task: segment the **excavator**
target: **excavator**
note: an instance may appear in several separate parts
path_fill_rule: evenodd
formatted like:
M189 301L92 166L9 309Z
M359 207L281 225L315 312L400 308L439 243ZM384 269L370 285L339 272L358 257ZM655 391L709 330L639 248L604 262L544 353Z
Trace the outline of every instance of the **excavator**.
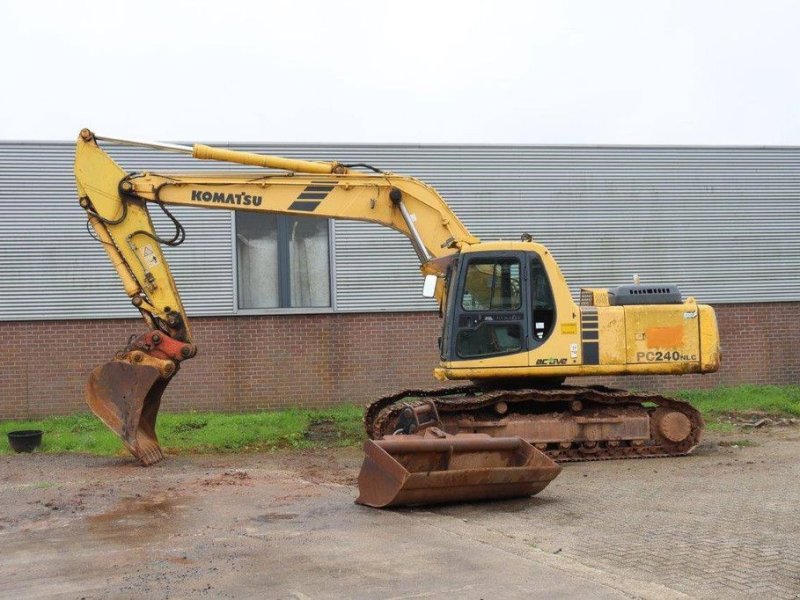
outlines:
M424 295L437 299L443 324L439 341L440 361L433 374L439 380L469 383L398 392L369 402L365 410L365 458L359 477L360 504L390 506L535 495L557 476L564 461L683 455L692 451L701 440L704 425L700 413L686 402L653 393L639 393L592 385L564 385L565 377L643 374L712 373L720 368L719 337L714 309L682 296L676 285L633 285L582 289L576 303L552 253L525 233L519 241L481 241L470 233L435 189L418 180L365 165L298 160L196 144L187 146L102 137L84 128L77 139L75 167L79 204L87 213L87 228L105 249L131 302L140 312L149 331L132 339L112 360L91 372L85 394L90 408L145 466L164 459L155 428L162 394L183 363L197 354L189 322L161 246L179 246L186 233L168 205L374 222L400 232L410 240L425 278ZM181 173L125 172L97 142L133 145L266 169L257 171ZM147 209L156 204L176 226L173 237L160 237Z

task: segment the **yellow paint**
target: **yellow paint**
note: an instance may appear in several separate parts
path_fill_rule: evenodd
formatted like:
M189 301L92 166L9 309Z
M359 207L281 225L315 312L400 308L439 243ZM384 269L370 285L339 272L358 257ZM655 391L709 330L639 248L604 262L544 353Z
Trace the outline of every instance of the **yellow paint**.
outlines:
M103 223L95 217L89 216L89 222L103 246L123 284L124 290L129 297L133 297L141 293L141 289L128 269L124 259L114 245L112 239Z
M610 305L608 291L607 289L597 288L583 288L581 291L582 294L588 294L591 298L591 305L598 307L606 307Z
M577 323L573 322L569 323L561 323L561 334L577 334Z
M704 305L698 305L698 316L700 327L700 344L701 372L714 372L719 369L721 357L720 343L716 317L714 310L710 306Z
M601 307L597 309L600 335L600 361L602 365L617 365L622 366L626 364L625 307L618 307Z
M97 233L104 242L112 241L114 247L107 247L107 251L129 295L141 293L148 304L154 307L152 315L161 319L166 319L166 306L182 315L188 332L189 327L180 297L160 246L143 232L155 233L150 216L144 203L127 202L127 212L123 213L123 204L117 187L128 174L93 142L86 142L79 138L76 150L75 172L79 196L89 198L96 213L108 222L101 223L105 233ZM141 257L141 248L146 244L151 245L157 265L145 265ZM125 219L119 223L112 223L122 218L125 213Z
M456 362L442 363L434 371L435 377L439 380L472 380L520 377L530 378L543 377L604 376L621 375L643 375L647 374L664 375L676 375L692 373L700 373L699 366L676 362L631 364L623 365L579 365L527 367L491 368L460 368Z
M211 147L203 144L193 144L193 157L199 159L224 161L253 166L273 168L302 173L329 174L337 172L346 172L346 168L334 162L329 163L309 161L279 157Z
M625 307L627 358L627 363L651 363L668 362L690 364L699 372L701 362L700 357L698 314L698 304L690 297L683 304L637 305Z

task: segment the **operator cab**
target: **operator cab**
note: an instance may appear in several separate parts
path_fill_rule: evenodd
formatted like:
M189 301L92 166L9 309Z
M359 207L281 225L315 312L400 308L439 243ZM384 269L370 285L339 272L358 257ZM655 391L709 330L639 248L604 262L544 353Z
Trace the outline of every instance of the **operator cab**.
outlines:
M540 255L531 251L489 251L463 253L448 269L446 279L447 288L445 318L440 348L442 361L472 360L529 351L545 342L552 332L556 319L556 307L552 287Z

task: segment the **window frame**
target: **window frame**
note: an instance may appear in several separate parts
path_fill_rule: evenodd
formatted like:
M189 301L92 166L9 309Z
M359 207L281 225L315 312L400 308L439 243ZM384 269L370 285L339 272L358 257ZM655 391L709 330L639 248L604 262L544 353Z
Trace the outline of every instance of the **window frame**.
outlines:
M528 331L530 320L527 314L529 310L528 269L525 252L511 250L509 251L489 251L464 254L460 257L457 286L455 288L454 311L450 314L448 326L453 327L448 336L448 348L441 348L441 360L463 361L480 360L521 353L529 351L530 335ZM471 263L487 260L498 261L509 259L516 261L520 270L520 306L515 309L503 309L473 310L463 308L462 301L466 285L467 274ZM501 325L504 321L509 324L517 324L521 327L520 348L465 357L458 352L458 338L461 331L467 328L461 324L464 319L478 321L473 323L473 331L488 321L483 317L492 313L520 317L494 322Z
M237 245L237 211L231 211L231 243L232 259L233 311L234 315L252 316L265 315L320 314L327 314L336 312L336 276L334 246L334 233L333 219L323 218L327 221L328 237L328 260L330 295L330 306L324 307L288 307L262 308L239 308L239 300L240 296L238 279L240 266ZM288 220L292 218L314 218L319 219L323 217L304 217L300 215L285 215L274 213L278 220L278 232L279 256L288 261L288 244L285 251L279 246L286 241L285 233L287 229ZM290 292L290 276L288 271L283 272L279 271L279 294L282 302L287 299Z
M555 292L552 281L543 257L537 252L532 252L526 263L528 282L528 304L527 309L530 319L530 324L528 333L529 341L529 349L533 350L539 347L548 341L553 335L558 323L558 303L555 297ZM552 321L550 327L545 333L544 337L540 339L535 336L536 315L535 300L533 286L534 281L533 272L533 261L539 262L538 263L552 302Z

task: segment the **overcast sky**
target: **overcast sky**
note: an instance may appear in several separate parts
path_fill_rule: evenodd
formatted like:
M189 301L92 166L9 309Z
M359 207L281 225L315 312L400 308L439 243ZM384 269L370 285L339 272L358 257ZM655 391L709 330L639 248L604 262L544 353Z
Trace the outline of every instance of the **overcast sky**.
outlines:
M250 2L236 1L67 1L1 0L0 5L0 55L2 59L0 138L68 140L86 125L101 134L167 141L208 141L490 143L713 144L800 145L800 2L623 1L483 2L426 0Z

